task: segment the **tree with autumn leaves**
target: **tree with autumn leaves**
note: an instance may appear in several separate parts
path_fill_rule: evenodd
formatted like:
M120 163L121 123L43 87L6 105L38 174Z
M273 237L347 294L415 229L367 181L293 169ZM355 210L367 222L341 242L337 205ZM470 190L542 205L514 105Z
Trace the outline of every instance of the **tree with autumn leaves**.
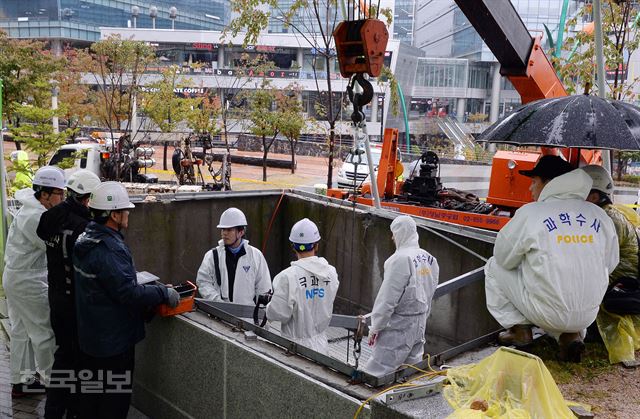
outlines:
M603 0L602 5L603 51L606 70L606 94L610 99L635 102L640 98L635 92L640 77L633 77L628 70L631 56L636 52L640 43L638 32L640 25L640 14L634 2L621 0ZM595 41L593 31L593 23L588 22L581 31L569 35L561 48L564 54L551 58L566 89L569 94L580 94L585 92L587 86L596 86ZM640 160L640 152L626 152L616 151L614 155L617 162L616 178L620 180L625 170L628 160ZM580 21L589 19L593 14L593 4L588 3L573 18L567 21L567 28L575 27Z

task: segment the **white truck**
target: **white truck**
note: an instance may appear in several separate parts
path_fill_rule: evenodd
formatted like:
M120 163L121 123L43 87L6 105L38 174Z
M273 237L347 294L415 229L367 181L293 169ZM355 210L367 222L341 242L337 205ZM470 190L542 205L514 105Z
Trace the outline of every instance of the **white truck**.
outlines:
M151 167L156 163L151 157L154 151L152 147L139 147L127 152L118 151L119 148L116 141L116 148L109 144L89 142L91 143L84 143L67 144L59 148L49 161L49 165L58 165L65 159L74 158L73 167L64 169L67 176L77 170L82 169L90 170L104 180L113 180L126 182L147 183L158 183L158 178L155 174L140 173L140 169Z

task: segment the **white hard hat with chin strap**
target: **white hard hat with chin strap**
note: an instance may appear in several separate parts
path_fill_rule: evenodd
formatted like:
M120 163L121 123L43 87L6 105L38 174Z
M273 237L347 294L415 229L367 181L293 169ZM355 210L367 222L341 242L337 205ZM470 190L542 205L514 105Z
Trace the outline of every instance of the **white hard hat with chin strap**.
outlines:
M221 216L217 228L222 229L232 228L237 227L243 227L247 226L247 221L245 216L243 212L237 208L232 207L224 211Z

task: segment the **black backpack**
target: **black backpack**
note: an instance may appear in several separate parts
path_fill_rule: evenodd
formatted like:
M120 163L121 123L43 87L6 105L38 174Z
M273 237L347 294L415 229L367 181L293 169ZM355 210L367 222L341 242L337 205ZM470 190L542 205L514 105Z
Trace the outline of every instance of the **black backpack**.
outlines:
M636 277L624 277L619 279L616 283L610 285L605 294L602 304L605 310L611 313L622 315L633 315L640 314L640 280ZM638 274L640 274L640 239L636 232L636 237L638 241ZM616 284L621 284L620 288Z

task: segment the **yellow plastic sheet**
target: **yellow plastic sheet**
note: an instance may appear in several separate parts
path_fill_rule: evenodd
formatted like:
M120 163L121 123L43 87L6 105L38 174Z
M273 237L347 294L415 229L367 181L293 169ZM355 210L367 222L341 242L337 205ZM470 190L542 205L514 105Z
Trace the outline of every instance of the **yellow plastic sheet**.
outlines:
M640 215L635 211L629 207L624 205L618 204L614 204L613 206L621 212L625 217L630 222L637 228L640 227Z
M596 320L598 328L608 352L610 363L631 362L635 360L635 351L640 349L640 315L619 315L607 312L601 307Z
M513 349L501 347L491 355L476 364L457 367L448 370L448 377L451 384L445 387L444 396L455 411L449 418L457 419L476 418L502 418L516 419L535 418L576 419L561 394L554 380L541 359L536 356ZM483 409L471 409L472 404Z
M610 363L631 362L635 360L635 351L640 349L640 315L627 315L623 316L607 312L601 307L596 320L601 336L609 354ZM640 228L640 216L632 209L625 205L614 204L614 207L620 211L636 228Z

